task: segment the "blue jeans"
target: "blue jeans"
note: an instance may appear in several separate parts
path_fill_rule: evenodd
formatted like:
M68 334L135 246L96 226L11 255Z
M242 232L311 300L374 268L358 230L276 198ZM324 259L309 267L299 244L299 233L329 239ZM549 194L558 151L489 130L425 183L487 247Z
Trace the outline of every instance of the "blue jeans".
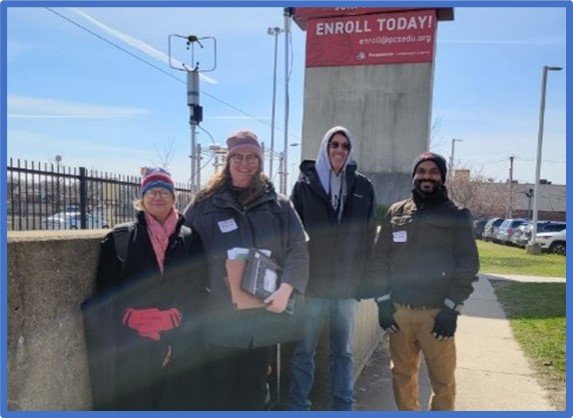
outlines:
M357 302L355 299L330 299L307 297L305 304L305 337L297 343L293 354L291 376L288 397L288 409L293 410L310 410L311 405L309 395L313 385L315 365L315 355L321 329L326 317L330 318L330 358L331 378L332 410L352 410L354 398L352 379L353 364L352 359L352 340Z

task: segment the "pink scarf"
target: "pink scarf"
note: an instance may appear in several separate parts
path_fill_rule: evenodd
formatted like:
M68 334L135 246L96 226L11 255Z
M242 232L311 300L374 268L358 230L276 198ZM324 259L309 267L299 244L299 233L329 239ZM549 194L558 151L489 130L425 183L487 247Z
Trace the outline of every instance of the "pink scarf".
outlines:
M172 210L163 225L162 225L152 216L145 211L145 217L147 225L147 230L161 271L163 274L164 268L165 255L169 242L169 238L174 232L176 228L178 220L178 216L175 210Z

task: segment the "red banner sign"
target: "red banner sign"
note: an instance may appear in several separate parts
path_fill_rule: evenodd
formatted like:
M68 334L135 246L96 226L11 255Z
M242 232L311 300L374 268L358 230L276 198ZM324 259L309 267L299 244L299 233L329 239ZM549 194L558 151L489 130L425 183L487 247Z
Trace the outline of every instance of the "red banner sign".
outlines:
M436 10L420 10L420 11L315 19L308 19L307 24L306 67L374 65L380 64L428 62L433 61L436 26Z

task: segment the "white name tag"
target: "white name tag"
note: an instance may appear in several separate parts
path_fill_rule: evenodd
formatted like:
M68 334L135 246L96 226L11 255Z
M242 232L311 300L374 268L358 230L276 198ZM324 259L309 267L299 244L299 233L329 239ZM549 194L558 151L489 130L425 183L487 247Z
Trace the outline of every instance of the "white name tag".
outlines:
M222 233L227 233L237 229L238 227L234 219L230 217L230 219L218 222L218 225Z
M402 243L407 241L407 231L403 230L404 231L399 231L393 232L393 241L398 243Z

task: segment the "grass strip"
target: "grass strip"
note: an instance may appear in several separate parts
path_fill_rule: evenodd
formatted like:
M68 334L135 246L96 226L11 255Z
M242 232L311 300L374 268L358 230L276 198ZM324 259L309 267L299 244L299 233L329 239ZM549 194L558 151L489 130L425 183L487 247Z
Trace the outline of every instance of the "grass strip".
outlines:
M555 254L530 255L524 249L497 244L478 240L477 242L480 259L480 273L494 273L535 276L558 277L565 277L566 271L566 257Z

